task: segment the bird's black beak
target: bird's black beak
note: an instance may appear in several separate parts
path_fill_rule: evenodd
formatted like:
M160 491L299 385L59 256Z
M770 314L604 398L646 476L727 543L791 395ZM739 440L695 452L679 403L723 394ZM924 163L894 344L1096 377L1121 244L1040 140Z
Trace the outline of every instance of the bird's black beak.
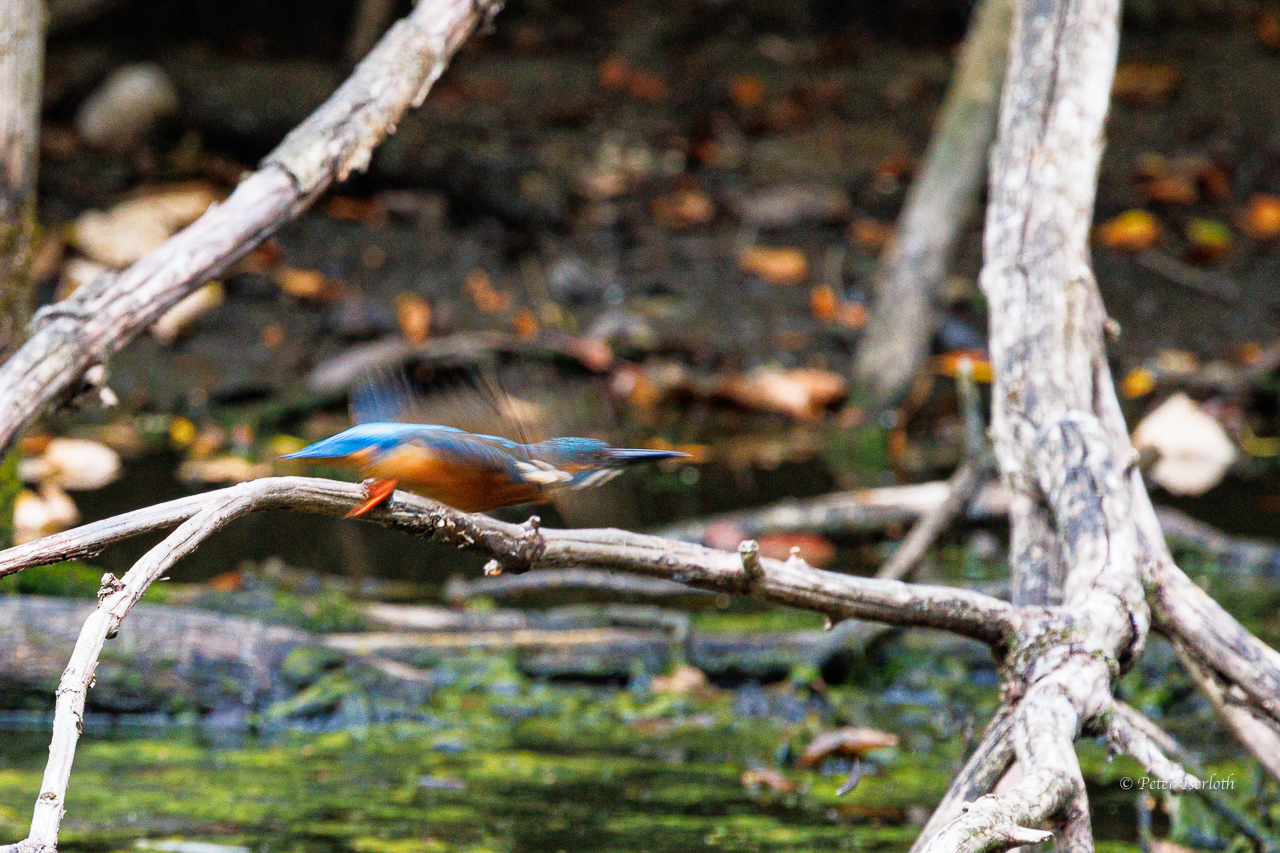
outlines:
M613 448L606 451L606 459L617 465L629 465L680 458L689 458L690 454L677 451L645 449Z

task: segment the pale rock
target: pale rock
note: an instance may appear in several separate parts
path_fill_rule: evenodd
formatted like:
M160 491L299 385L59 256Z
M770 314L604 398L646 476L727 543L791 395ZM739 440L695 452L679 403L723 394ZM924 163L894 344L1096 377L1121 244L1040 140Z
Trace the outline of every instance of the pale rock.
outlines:
M179 101L177 90L161 67L152 63L139 63L119 67L108 75L80 106L74 120L76 131L87 143L118 152L124 152L145 138L161 119L177 110Z
M161 245L172 235L201 216L221 196L214 188L204 183L192 182L156 189L117 205L106 211L88 210L71 225L70 238L72 245L91 259L109 267L124 268L134 263Z
M186 332L198 318L222 303L225 297L225 292L221 283L216 281L206 284L177 303L164 314L149 329L153 336L165 343L172 344Z
M24 481L55 485L60 488L75 491L99 489L115 480L121 472L121 459L116 451L96 441L58 437L50 440L43 453L36 457L23 459L20 466L20 476Z
M15 544L23 544L74 526L79 521L79 510L68 494L51 481L41 485L38 493L25 489L19 492L15 501L13 522Z
M1179 393L1171 397L1141 420L1131 439L1138 451L1153 450L1159 455L1150 473L1153 481L1174 495L1199 495L1218 484L1236 458L1236 450L1221 425L1186 395Z

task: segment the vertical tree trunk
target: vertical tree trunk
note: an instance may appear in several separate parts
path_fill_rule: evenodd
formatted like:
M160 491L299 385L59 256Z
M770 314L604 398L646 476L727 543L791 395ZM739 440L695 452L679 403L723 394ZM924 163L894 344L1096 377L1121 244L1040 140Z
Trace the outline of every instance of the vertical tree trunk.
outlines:
M43 8L40 0L0 0L0 359L6 359L20 342L30 312L32 284L28 278L36 219L35 197L43 55Z
M923 166L911 186L893 238L882 261L874 285L874 302L855 365L855 379L878 405L893 405L901 398L925 360L934 326L934 302L979 199L989 150L995 133L997 107L1005 70L1013 0L982 0L975 10Z
M43 60L43 9L41 0L0 0L0 364L20 345L31 309L32 287L30 266L36 221L36 181ZM11 453L0 459L0 548L12 542L14 504L21 483L17 475L16 454Z

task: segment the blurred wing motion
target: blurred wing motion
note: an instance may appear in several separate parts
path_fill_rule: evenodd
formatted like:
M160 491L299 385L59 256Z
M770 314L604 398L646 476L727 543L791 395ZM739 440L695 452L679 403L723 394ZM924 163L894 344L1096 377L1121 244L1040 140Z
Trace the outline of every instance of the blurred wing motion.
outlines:
M633 464L688 456L676 451L615 448L596 439L564 437L533 443L441 425L403 422L422 412L422 398L414 394L405 378L389 383L365 383L353 394L352 411L357 426L284 457L314 460L356 470L378 481L369 486L367 499L350 512L348 516L362 515L386 499L398 484L420 494L467 512L485 511L522 503L542 502L563 491L600 485ZM504 394L494 404L523 440L524 431Z

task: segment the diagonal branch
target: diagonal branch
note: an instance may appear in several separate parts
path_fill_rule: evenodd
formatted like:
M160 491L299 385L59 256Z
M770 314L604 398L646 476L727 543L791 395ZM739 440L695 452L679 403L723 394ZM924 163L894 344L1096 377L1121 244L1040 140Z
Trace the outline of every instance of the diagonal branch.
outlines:
M1181 662L1238 738L1273 777L1280 780L1280 727L1249 701L1240 688L1231 684L1227 679L1198 659L1195 653L1180 642L1175 640L1175 648Z
M407 17L396 23L330 99L287 137L227 200L119 275L104 275L37 315L35 333L0 370L0 455L8 449L20 429L47 405L70 393L90 366L102 363L177 302L253 248L288 219L297 215L331 184L368 165L374 148L392 131L407 108L420 104L455 52L482 17L497 10L497 0L422 0Z
M939 832L959 816L967 804L990 792L1009 768L1014 758L1014 749L1011 737L1014 715L1010 707L1002 705L989 724L976 749L953 780L948 790L915 841L909 853L920 853Z
M106 640L114 636L121 622L151 584L178 559L194 550L203 539L252 506L250 498L226 489L216 499L209 501L163 541L152 549L119 580L110 575L104 575L98 609L86 620L56 693L55 714L49 757L34 812L27 844L50 850L56 849L59 826L65 811L65 799L75 751L80 734L87 693L93 682L98 660Z
M1126 753L1136 759L1150 775L1160 782L1169 790L1177 792L1190 791L1197 794L1213 812L1258 845L1259 849L1268 853L1277 850L1277 842L1257 823L1237 808L1217 789L1206 783L1203 772L1193 767L1193 773L1186 770L1191 759L1173 738L1131 706L1117 701L1106 723L1106 737L1110 751Z
M1084 783L1074 750L1079 718L1071 700L1055 687L1031 692L1014 709L1012 739L1018 764L1024 773L1015 785L997 794L988 794L962 807L962 813L939 831L922 849L922 853L957 851L961 853L1008 850L1018 846L1042 842L1054 836L1051 832L1027 827L1061 813L1083 793Z
M1021 621L1017 611L1008 603L973 591L852 576L817 569L796 558L785 561L758 557L758 573L749 577L739 554L613 529L579 530L543 529L533 520L521 526L483 516L462 513L411 494L397 491L387 503L367 516L369 521L486 556L513 572L570 566L621 571L678 581L698 588L745 595L824 613L834 622L854 618L901 626L931 627L975 638L1003 649ZM344 514L366 496L362 486L301 476L264 479L131 512L0 552L0 577L28 567L95 553L114 541L169 527L231 497L243 501L244 511L286 510L334 515Z

